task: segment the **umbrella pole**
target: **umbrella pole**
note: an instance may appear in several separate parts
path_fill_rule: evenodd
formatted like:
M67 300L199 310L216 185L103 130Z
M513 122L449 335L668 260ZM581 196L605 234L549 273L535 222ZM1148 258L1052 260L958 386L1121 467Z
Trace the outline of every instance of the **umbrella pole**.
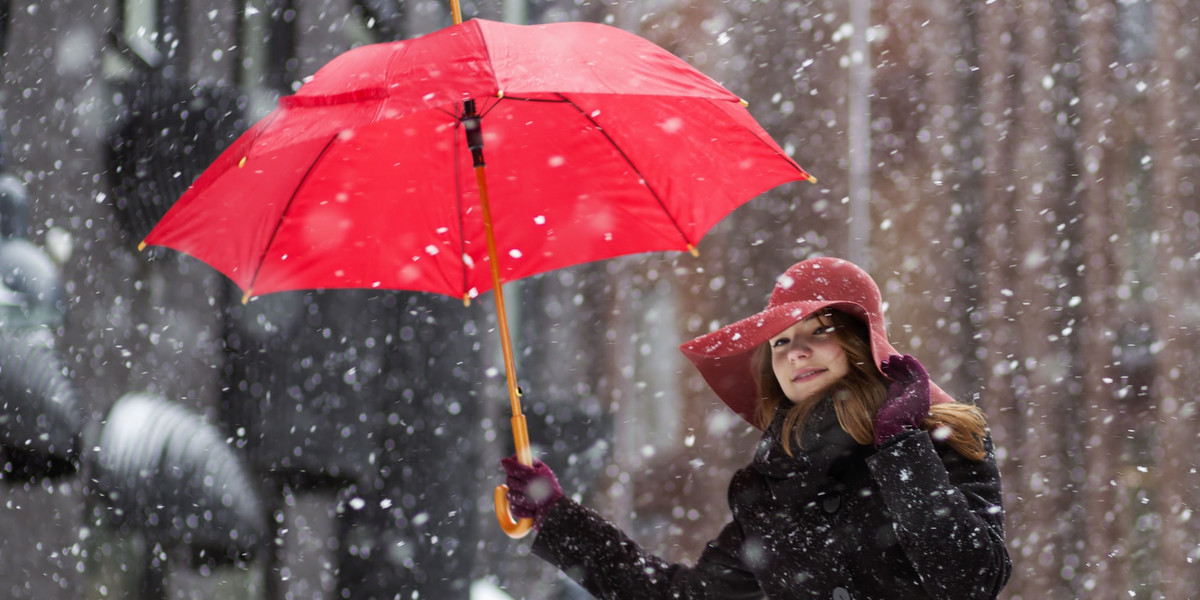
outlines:
M495 298L512 417L511 423L517 458L522 464L533 466L533 461L526 420L522 412L507 318L487 188L480 118L476 112L474 100L466 100L464 104L464 116L462 120L473 159L484 224L486 242ZM502 484L495 488L494 499L499 524L506 534L513 538L522 538L532 530L533 520L528 518L517 520L512 517L507 498L508 487Z
M462 18L460 4L459 0L450 0L453 24L457 25L462 23Z

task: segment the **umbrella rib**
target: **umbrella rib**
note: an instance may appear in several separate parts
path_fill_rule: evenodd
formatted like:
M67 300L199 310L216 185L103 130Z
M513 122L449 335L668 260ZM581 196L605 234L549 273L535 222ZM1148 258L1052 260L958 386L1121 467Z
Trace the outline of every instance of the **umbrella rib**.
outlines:
M333 134L320 152L310 164L291 195L274 228L269 239L262 252L256 266L255 272L248 287L245 292L243 303L250 298L253 289L269 251L293 203L299 192L318 164L339 136L340 132Z
M625 161L636 174L647 190L659 205L663 212L669 219L685 242L687 249L694 252L694 244L680 226L676 218L667 207L660 196L651 185L649 180L644 176L630 158L601 125L594 120L585 110L565 96L558 94L562 101L573 107L591 123L609 142L612 147Z
M461 146L459 131L462 124L462 115L455 114L456 125L453 129L452 134L454 147L453 152L455 197L457 205L456 213L459 224L460 260L456 261L461 265L463 299L465 303L469 301L468 276L468 267L466 263L466 237L462 195L460 163L458 159Z

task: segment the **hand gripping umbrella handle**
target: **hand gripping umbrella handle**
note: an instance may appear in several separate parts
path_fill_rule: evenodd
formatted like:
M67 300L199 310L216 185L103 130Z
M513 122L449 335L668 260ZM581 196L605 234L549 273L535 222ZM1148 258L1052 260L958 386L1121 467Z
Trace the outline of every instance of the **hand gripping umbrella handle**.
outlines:
M501 528L509 537L516 539L526 536L533 528L533 519L529 518L517 520L511 515L509 503L507 499L508 486L501 484L496 487L494 493L494 501L498 521ZM533 461L528 436L528 432L525 418L523 414L517 414L510 419L519 462L528 466L533 466Z

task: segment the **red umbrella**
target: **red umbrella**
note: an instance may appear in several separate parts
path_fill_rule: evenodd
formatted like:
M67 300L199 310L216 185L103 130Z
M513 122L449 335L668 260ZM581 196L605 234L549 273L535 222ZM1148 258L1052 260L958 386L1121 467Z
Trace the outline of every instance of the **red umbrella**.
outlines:
M564 266L645 251L690 250L717 221L753 196L787 181L813 179L762 130L736 96L662 48L622 30L590 22L520 26L474 19L417 39L358 47L334 59L229 147L164 216L142 244L168 246L203 260L233 280L248 297L278 291L317 288L378 288L429 291L468 299L495 288L518 456L532 464L518 394L500 284ZM503 527L516 537L530 526L511 524L506 505L498 503Z

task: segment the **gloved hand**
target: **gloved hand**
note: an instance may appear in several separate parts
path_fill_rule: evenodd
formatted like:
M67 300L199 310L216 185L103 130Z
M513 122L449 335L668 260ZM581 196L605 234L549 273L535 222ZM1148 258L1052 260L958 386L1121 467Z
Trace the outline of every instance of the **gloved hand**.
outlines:
M874 422L876 448L882 446L895 435L907 429L918 429L930 412L930 388L928 374L920 363L910 355L892 355L880 365L883 373L891 380L887 394L887 398L876 414Z
M534 527L539 530L543 520L553 507L564 495L552 470L540 460L535 459L533 466L523 465L515 455L501 460L501 464L507 475L506 484L508 488L507 497L512 515L519 519L530 518L534 519Z

